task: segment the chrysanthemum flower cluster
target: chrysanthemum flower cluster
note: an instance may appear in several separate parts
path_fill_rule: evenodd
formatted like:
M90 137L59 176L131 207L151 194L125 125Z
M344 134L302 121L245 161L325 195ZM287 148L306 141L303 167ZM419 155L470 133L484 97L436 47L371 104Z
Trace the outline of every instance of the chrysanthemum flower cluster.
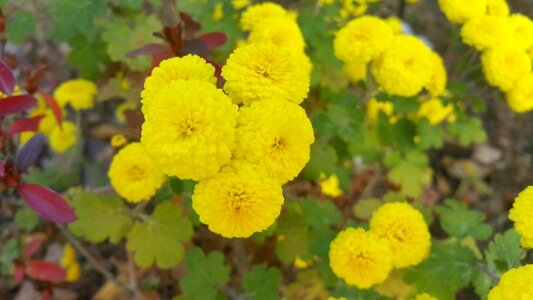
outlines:
M532 69L533 49L533 21L523 14L510 14L509 8L505 0L479 0L471 1L449 0L439 0L440 7L451 22L463 25L461 31L461 36L464 43L469 45L481 52L481 60L485 77L488 83L500 89L506 96L507 101L512 110L519 113L527 112L533 109L533 73Z
M444 105L440 97L445 96L446 92L447 74L441 57L424 44L421 40L414 36L403 34L395 19L386 20L373 16L362 16L349 22L337 32L334 42L334 48L336 57L343 61L345 70L352 82L367 81L368 76L372 75L380 90L392 96L412 97L420 95L421 105L421 109L418 116L428 118L431 124L437 124L451 117L453 113L453 107L449 105ZM367 110L373 112L368 116L371 120L375 119L379 110L389 115L392 113L392 104L386 102L377 104L376 99L371 99L367 104ZM427 93L421 95L424 89Z
M248 7L241 19L242 29L251 31L246 45L237 49L231 54L222 70L222 75L225 80L223 90L217 88L214 67L198 56L190 55L163 61L146 80L142 96L144 121L141 141L148 156L163 174L198 181L192 197L192 205L202 222L212 231L226 237L247 237L270 226L278 216L284 201L281 186L298 175L309 159L310 146L314 141L313 129L304 109L298 105L306 98L309 88L311 65L304 52L305 44L300 30L291 13L276 4L266 3ZM152 180L149 186L155 188L157 180ZM129 160L139 165L133 154ZM148 166L137 166L141 169L148 170ZM140 191L134 194L141 197ZM130 201L137 201L130 196Z
M361 228L349 228L340 232L330 245L329 255L331 268L336 275L346 281L347 284L363 289L369 288L386 280L393 268L403 268L417 265L429 255L431 244L431 238L428 227L421 213L407 203L388 203L383 205L374 212L370 221L370 230L366 231Z
M39 94L37 107L31 111L30 117L35 117L42 116L39 125L38 132L47 136L49 140L49 144L52 150L57 153L63 153L77 142L78 129L75 123L71 121L63 120L59 123L54 111L50 108L43 97ZM64 118L67 114L66 106L70 106L73 110L78 111L92 108L94 105L94 99L97 93L97 86L93 82L82 79L73 79L61 83L54 91L54 97ZM21 135L21 144L27 141L36 133L30 132L23 132Z

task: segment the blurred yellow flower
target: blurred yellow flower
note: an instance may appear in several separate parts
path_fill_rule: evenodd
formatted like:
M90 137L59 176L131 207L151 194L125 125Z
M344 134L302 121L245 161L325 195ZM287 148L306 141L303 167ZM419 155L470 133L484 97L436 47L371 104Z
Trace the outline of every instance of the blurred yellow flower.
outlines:
M79 280L81 273L81 268L77 256L76 251L71 245L67 243L64 248L63 255L61 259L60 264L66 271L66 275L65 282L75 282Z
M111 143L112 147L116 148L120 148L127 144L127 139L124 135L120 134L114 134L111 139Z
M438 124L452 116L453 112L453 105L448 103L445 107L439 98L434 98L423 102L422 103L416 115L420 118L427 118L430 124L434 125Z
M93 107L94 103L94 98L98 91L96 84L90 81L82 79L72 79L74 80L69 80L62 83L56 88L54 92L54 96L56 100L61 107L65 107L68 103L75 110L89 109Z
M393 104L391 102L385 101L378 101L377 99L373 98L367 102L367 117L370 121L374 121L377 119L379 112L383 112L385 115L390 116L392 115L394 108Z
M133 110L137 108L137 104L136 103L128 102L124 102L117 106L116 110L115 111L115 116L120 123L126 123L127 120L126 119L125 111L128 110Z
M306 261L302 259L298 256L297 255L294 261L294 264L295 268L300 269L304 269L308 268L311 264L311 261Z
M248 6L250 1L248 0L231 0L232 6L237 10L238 10L247 6Z
M215 5L214 10L211 15L213 20L216 21L217 21L221 20L224 16L223 7L223 3L221 2L217 2Z
M509 219L513 221L516 232L521 235L521 243L522 247L527 248L533 248L533 220L532 216L533 210L533 186L529 186L519 193L519 195L515 198L514 203L512 208L509 212Z
M77 140L77 129L76 125L72 122L68 121L64 121L61 127L58 125L53 128L49 136L50 141L50 146L54 152L58 153L62 153L75 144Z
M326 178L325 174L321 172L320 176L321 180L319 181L319 185L320 185L322 193L327 196L333 197L337 197L342 196L343 192L339 187L339 182L338 177L334 174Z

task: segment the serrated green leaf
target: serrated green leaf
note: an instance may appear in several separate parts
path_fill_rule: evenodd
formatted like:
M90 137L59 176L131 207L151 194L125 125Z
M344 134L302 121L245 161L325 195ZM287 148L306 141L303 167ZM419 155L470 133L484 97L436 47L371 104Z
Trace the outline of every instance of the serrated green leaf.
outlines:
M155 263L161 268L165 269L173 267L179 264L183 258L184 250L182 242L190 239L193 233L192 224L187 218L183 216L181 207L169 201L157 205L150 217L146 217L142 222L136 222L128 236L127 249L133 252L135 261L140 267L148 267Z
M305 223L307 224L316 231L325 230L332 225L339 224L342 220L342 216L338 208L330 201L320 201L316 199L308 198L301 201L300 204L302 210Z
M326 299L328 295L327 290L324 284L320 278L316 270L308 270L297 273L296 281L287 286L283 293L285 299L313 300L314 299Z
M186 253L184 261L188 273L178 282L183 293L182 299L197 299L208 300L219 299L221 294L218 288L223 286L228 282L231 268L228 266L224 265L224 257L221 252L215 251L211 252L207 257L200 248L193 248Z
M79 68L80 73L82 77L95 80L101 75L105 67L109 62L109 58L105 49L106 45L98 36L94 38L94 41L89 40L85 35L75 35L69 42L72 48L72 49L68 56L67 60L69 65Z
M512 227L503 234L499 233L495 235L493 240L489 243L486 253L486 257L488 264L496 270L498 274L503 274L508 270L515 267L519 260L523 258L519 256L525 256L520 244L520 237Z
M89 192L80 192L73 198L72 203L78 219L68 225L69 229L76 235L81 236L93 243L100 243L107 239L112 243L115 244L121 241L121 239L127 235L133 224L133 219L129 209L125 206L123 202L119 197L111 195L101 195Z
M94 28L94 19L104 14L106 6L105 0L51 0L48 6L49 12L53 19L54 24L49 35L54 39L60 41L68 41L76 32L80 32L90 36Z
M9 41L15 44L19 44L23 42L27 36L34 33L36 28L37 20L34 14L27 12L17 12L13 14L13 15L9 23L7 24L6 29L8 36Z
M418 148L422 150L426 150L434 148L441 148L443 144L445 135L444 130L440 127L429 124L428 120L424 119L418 121L417 128L419 139L417 144Z
M489 238L492 233L492 229L488 224L484 223L485 215L481 212L468 209L466 205L457 201L451 199L447 199L444 205L439 205L435 207L435 211L439 214L441 226L444 230L447 233L451 236L461 239L467 236L471 236L479 240L485 240Z
M387 176L390 181L400 185L402 195L410 197L418 197L421 193L424 186L429 182L430 178L428 175L430 174L430 170L428 167L428 161L427 157L424 153L416 151L410 151L402 158L393 152L388 155L385 159L385 165L390 168L389 172Z
M278 292L278 287L281 282L281 275L280 271L276 268L272 267L267 269L262 265L255 265L250 272L245 275L243 280L245 289L249 298L256 300L262 300L279 299Z
M303 217L300 207L295 203L286 203L287 210L280 218L278 222L277 233L279 238L276 244L275 251L278 258L284 263L288 264L293 262L297 256L305 260L311 258L309 250L313 238L313 234L309 229Z
M477 272L474 276L472 280L472 283L474 287L474 289L477 295L483 300L487 299L487 296L494 282L493 281L491 277L486 274L482 272Z
M148 55L143 55L132 58L127 57L128 52L139 48L151 43L157 43L160 41L152 34L160 29L161 25L157 18L153 15L146 16L144 15L137 15L131 27L126 20L120 19L115 19L105 25L102 35L103 40L107 43L107 52L112 60L125 63L133 70L138 71L145 71L151 66L151 57Z
M481 120L477 118L473 117L461 116L455 122L448 125L448 131L453 137L457 137L460 143L465 146L469 145L473 143L479 143L483 142L486 138L486 134L483 128Z
M430 254L429 258L418 266L413 268L406 269L403 277L407 284L414 284L418 293L428 292L441 300L453 300L457 291L469 285L476 271L476 258L473 252L469 248L456 243L447 243L434 245Z
M27 231L32 231L38 224L40 220L39 216L32 210L31 209L27 207L23 207L16 212L15 216L14 221L18 228Z

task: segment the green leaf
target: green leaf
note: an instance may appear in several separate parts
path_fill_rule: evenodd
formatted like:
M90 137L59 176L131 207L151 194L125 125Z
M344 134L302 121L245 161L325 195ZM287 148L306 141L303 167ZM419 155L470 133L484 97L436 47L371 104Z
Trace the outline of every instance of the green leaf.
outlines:
M309 250L310 245L313 239L313 234L309 229L305 221L300 208L297 203L287 203L285 213L279 218L277 232L279 237L276 243L275 251L277 256L283 263L288 264L293 262L297 256L303 259L310 259L311 257Z
M157 18L153 15L146 16L137 14L131 27L126 20L116 18L105 25L102 37L107 44L107 51L110 57L113 61L122 62L128 65L129 68L135 71L146 71L151 65L151 57L148 55L143 55L133 58L127 57L128 52L136 49L151 43L157 43L161 41L152 35L153 32L160 30L161 25Z
M244 286L247 293L250 299L261 300L279 299L278 292L278 288L281 282L281 274L279 270L274 267L267 269L262 265L255 265L249 273L244 276Z
M39 216L32 210L31 209L27 207L23 207L16 212L15 216L14 221L18 228L29 232L33 230L38 224L40 220Z
M484 223L485 215L481 212L473 210L469 210L466 205L457 201L450 199L446 199L443 205L439 205L435 207L435 211L439 214L441 226L445 232L454 237L461 239L469 235L479 240L485 240L489 238L492 233L492 229L488 224Z
M16 238L11 238L6 241L3 245L0 245L0 275L8 276L11 275L13 262L20 257L21 251L20 253L19 243Z
M403 158L397 153L393 152L388 154L384 162L386 166L390 168L388 175L388 179L392 182L400 185L402 194L409 197L418 197L421 193L423 187L430 181L430 170L428 167L428 161L427 157L424 153L416 151L410 151Z
M119 242L127 235L133 224L133 219L130 211L119 197L112 195L101 195L89 192L81 192L76 195L72 201L73 206L78 217L78 219L68 225L69 229L75 234L83 237L89 241L95 243L100 243L109 238L111 243L115 244Z
M335 167L338 160L337 154L334 148L327 144L325 145L320 145L319 143L315 143L311 145L310 155L310 159L307 165L303 170L303 174L307 179L312 180L318 180L320 173L333 174L335 171Z
M442 147L445 135L444 130L440 127L436 126L432 126L426 119L422 119L417 123L418 129L417 127L418 132L419 140L417 144L418 148L422 150L426 150L434 148L438 149Z
M218 288L225 286L229 279L231 267L224 265L224 257L221 252L215 251L211 252L207 257L200 248L193 248L186 253L184 261L188 273L178 282L183 293L184 299L197 299L208 300L217 299L221 294Z
M476 258L473 252L469 248L454 242L455 243L441 244L434 245L428 259L416 267L405 270L404 277L405 283L414 284L418 293L428 292L441 300L453 300L457 291L469 285L476 271Z
M358 200L358 201L353 207L353 212L355 216L361 219L365 220L369 220L376 209L380 207L383 203L381 200L373 198L368 198L370 199L364 199Z
M8 36L9 41L15 44L19 44L23 42L27 36L34 33L36 28L37 20L33 13L25 12L17 12L12 15L12 20L7 24L6 29Z
M124 7L132 9L136 9L140 8L142 4L142 0L120 0L118 4Z
M496 234L493 239L489 244L486 253L486 258L489 265L495 268L498 274L502 274L508 270L516 267L516 265L525 255L520 245L520 237L512 227L503 234Z
M448 131L452 137L457 137L460 143L465 146L469 145L473 143L480 143L486 140L486 134L483 128L481 120L473 117L462 116L457 118L456 122L448 125Z
M106 45L98 36L93 42L84 35L79 34L70 39L69 44L71 45L72 49L68 56L67 60L69 65L79 68L81 76L88 79L98 79L105 67L109 62L109 58L105 49Z
M333 225L340 223L342 220L342 216L340 212L336 206L330 201L321 201L312 198L308 198L301 201L300 204L303 213L304 221L312 228L317 231L324 230Z
M155 208L154 211L150 217L145 216L143 222L136 222L133 228L128 235L127 250L133 251L135 262L141 267L149 267L155 262L158 267L165 269L173 267L179 264L183 257L184 249L182 242L190 239L193 234L192 224L187 218L183 216L181 207L169 201L158 204Z
M94 28L94 19L104 14L106 6L105 0L51 0L48 5L49 13L52 17L54 22L50 35L53 39L60 41L68 41L76 32L80 32L90 36Z
M487 296L493 284L493 281L491 277L486 274L482 272L478 271L474 276L473 280L472 278L472 283L475 291L482 300L488 299L487 298Z
M307 270L297 273L296 281L287 286L287 287L284 291L284 298L287 299L311 300L318 299L325 299L329 296L326 288L324 284L320 278L316 270Z

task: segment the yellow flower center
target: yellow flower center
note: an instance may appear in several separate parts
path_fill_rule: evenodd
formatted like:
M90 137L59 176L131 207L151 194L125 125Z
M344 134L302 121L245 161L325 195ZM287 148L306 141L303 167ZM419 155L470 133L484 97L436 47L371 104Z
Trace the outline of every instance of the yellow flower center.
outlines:
M284 143L282 139L278 137L276 139L275 137L273 144L272 143L270 153L281 151L284 146Z
M145 176L145 174L144 169L136 165L133 166L131 166L129 170L130 179L133 181L135 181L143 179Z
M234 188L230 190L229 197L229 203L228 203L231 210L237 213L240 212L241 209L246 207L250 205L249 197L245 191L243 184L239 184L234 187Z
M196 120L189 118L182 123L179 130L180 134L179 136L182 137L190 136L194 133L200 131L202 127L200 123Z

